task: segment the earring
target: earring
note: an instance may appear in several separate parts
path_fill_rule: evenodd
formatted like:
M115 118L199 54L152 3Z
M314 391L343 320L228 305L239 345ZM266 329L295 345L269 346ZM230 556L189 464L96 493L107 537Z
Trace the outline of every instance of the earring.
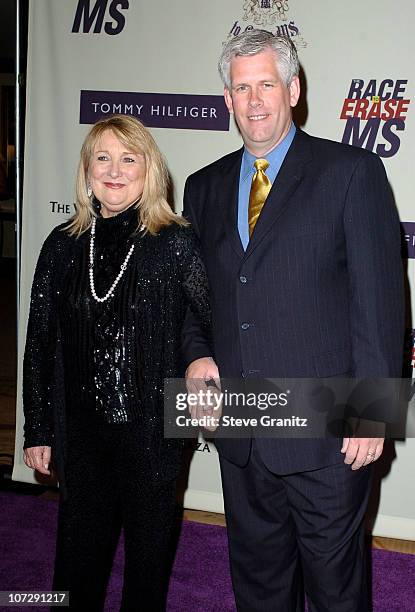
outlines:
M90 183L88 183L87 188L87 194L88 198L91 198L92 194L92 188Z

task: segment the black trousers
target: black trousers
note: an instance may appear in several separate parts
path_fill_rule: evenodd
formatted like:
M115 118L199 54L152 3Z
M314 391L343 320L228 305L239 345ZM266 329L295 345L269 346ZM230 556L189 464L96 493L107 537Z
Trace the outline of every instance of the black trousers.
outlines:
M353 472L340 455L338 464L312 471L282 476L270 472L262 461L254 439L251 454L247 467L241 468L221 458L221 468L228 533L232 579L238 612L297 612L304 608L304 589L311 612L364 612L368 610L363 521L370 490L372 469L368 466Z
M135 424L107 425L92 429L91 424L77 424L68 425L68 454L66 465L67 498L60 501L54 582L54 589L70 591L70 609L93 612L103 610L105 593L117 541L122 525L125 539L125 567L121 610L153 612L165 610L169 571L173 559L172 538L175 510L175 481L159 482L150 475L149 458L140 438L140 432Z

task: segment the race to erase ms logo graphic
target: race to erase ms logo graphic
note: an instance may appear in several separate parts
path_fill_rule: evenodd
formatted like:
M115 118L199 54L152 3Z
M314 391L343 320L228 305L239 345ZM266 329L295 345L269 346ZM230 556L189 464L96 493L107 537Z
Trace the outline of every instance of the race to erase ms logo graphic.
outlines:
M124 13L129 7L129 0L91 0L79 0L77 5L71 32L74 33L81 33L85 34L89 33L98 34L105 33L109 35L116 35L121 33L125 26L126 18Z
M366 80L357 78L352 80L340 114L340 119L346 122L342 139L343 143L361 147L377 153L380 157L387 158L396 155L400 147L401 140L400 133L405 130L406 125L405 121L410 103L410 99L406 92L408 79L385 79L379 82L375 79Z
M288 0L244 0L242 4L243 15L240 19L235 21L231 27L227 36L228 41L233 36L237 36L242 32L251 30L255 28L270 30L273 34L289 36L296 45L297 48L308 46L302 37L299 26L289 15L289 5Z

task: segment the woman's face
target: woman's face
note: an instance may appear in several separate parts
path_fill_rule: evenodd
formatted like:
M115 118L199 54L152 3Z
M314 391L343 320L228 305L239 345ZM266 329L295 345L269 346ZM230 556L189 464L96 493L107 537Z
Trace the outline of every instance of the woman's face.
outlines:
M109 217L124 211L139 199L143 190L146 173L146 165L144 156L130 151L124 146L111 130L106 130L96 144L89 170L89 181L95 196L101 203L101 213L103 217Z

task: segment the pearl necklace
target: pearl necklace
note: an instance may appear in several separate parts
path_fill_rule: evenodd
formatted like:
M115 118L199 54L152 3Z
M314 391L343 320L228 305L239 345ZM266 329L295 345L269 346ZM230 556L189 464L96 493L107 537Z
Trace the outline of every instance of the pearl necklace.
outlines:
M95 239L96 217L92 220L90 241L89 260L89 275L90 287L93 298L98 302L102 303L109 299L113 294L126 269L129 260L134 250L135 245L132 244L120 269L120 271L106 294L102 297L98 297L95 290L93 274L94 262L94 243Z

